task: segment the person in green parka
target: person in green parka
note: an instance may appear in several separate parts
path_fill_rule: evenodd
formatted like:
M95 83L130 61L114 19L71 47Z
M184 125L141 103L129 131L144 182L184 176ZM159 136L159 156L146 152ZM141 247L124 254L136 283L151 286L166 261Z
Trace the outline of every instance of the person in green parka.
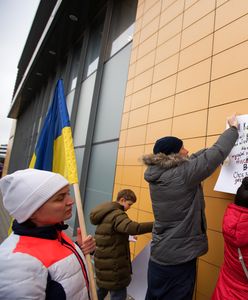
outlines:
M127 295L127 287L131 280L132 271L129 244L129 235L138 235L150 232L152 232L153 222L148 222L140 223L130 220L126 212L136 201L136 195L131 189L124 189L119 192L115 202L107 202L99 205L92 210L90 214L90 220L93 225L97 225L95 234L96 246L96 250L94 256L95 267L98 299L103 300L110 291L110 300L125 300Z

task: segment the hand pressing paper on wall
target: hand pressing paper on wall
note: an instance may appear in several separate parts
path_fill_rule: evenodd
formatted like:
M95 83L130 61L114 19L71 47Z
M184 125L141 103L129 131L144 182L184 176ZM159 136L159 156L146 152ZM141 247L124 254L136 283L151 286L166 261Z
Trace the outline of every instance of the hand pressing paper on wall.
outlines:
M235 194L242 181L244 177L248 176L248 115L241 115L237 117L239 124L239 137L228 157L223 164L217 181L214 190L217 191Z

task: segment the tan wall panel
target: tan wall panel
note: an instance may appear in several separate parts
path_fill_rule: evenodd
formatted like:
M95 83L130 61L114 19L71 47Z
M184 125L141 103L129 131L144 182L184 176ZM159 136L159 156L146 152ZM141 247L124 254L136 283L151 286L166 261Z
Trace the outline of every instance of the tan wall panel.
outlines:
M132 46L135 48L139 45L141 33L141 31L138 31L134 33L133 38L133 42Z
M142 145L145 143L146 133L146 126L141 126L133 128L132 128L127 131L126 147L127 146L131 146Z
M238 0L231 0L229 1L228 1L223 5L219 7L216 11L216 19L215 23L216 29L217 29L233 21L243 15L247 14L248 12L248 1Z
M133 208L132 206L129 210L126 211L128 212L126 212L128 216L131 220L137 220L138 216L138 210Z
M116 198L118 193L121 189L121 185L116 183L114 184L114 188L112 200L113 202Z
M222 223L225 210L228 204L232 202L233 201L217 198L207 197L205 196L206 209L205 210L207 218L207 221L208 229L213 230L220 233L222 232Z
M147 125L147 130L146 143L153 143L158 139L164 136L171 135L171 132L172 120L170 119L166 120L160 121L159 122L151 123Z
M116 168L115 177L115 183L120 184L122 183L123 173L124 167L122 166L118 166L117 164Z
M214 265L219 267L222 265L224 257L224 240L221 232L211 231L213 230L208 230L207 234L208 236L209 246L209 250L206 254L201 257L201 259L210 263ZM215 213L216 218L220 218L222 216L219 216L216 214ZM218 251L215 250L218 249Z
M162 2L162 11L163 11L174 3L176 0L161 0Z
M138 47L134 48L133 44L132 46L132 49L130 61L130 64L132 64L136 62L138 54Z
M215 9L215 0L209 0L207 1L199 1L197 2L188 9L185 11L184 18L183 28L185 28L202 18Z
M152 213L152 204L150 196L150 193L148 188L141 188L140 198L139 209Z
M129 79L126 86L126 96L128 96L132 94L133 90L134 83L134 79Z
M216 31L214 35L214 54L224 50L233 46L248 39L248 31L243 29L248 27L248 15L236 20L230 24Z
M199 292L196 293L196 298L194 299L201 300L209 300L209 297L204 295Z
M204 148L205 148L205 137L203 138L197 138L191 139L187 139L183 141L184 147L189 151L189 155L190 155Z
M142 167L140 166L124 166L123 169L123 173L122 184L127 185L136 186L136 187L140 186L142 173Z
M142 19L144 18L140 17L142 18L137 19L135 23L135 28L134 33L136 33L141 30L142 26Z
M190 46L181 51L180 56L179 70L181 70L192 65L197 63L211 56L213 40L212 42L212 35L210 35Z
M223 104L242 99L248 98L248 86L247 82L248 74L248 70L244 70L234 74L224 77L212 82L211 84L210 97L210 106L218 105Z
M152 85L151 98L150 102L154 102L167 97L171 96L175 93L176 79L176 75L173 75Z
M212 70L212 79L214 79L239 71L248 67L248 59L244 59L246 56L248 52L248 42L244 42L232 48L220 53L213 57Z
M148 154L153 152L153 145L154 147L153 143L151 144L146 144L145 147L145 154Z
M146 212L142 210L139 210L138 215L138 222L152 222L154 221L154 217L152 213ZM146 233L147 237L152 235L148 233L147 235Z
M124 130L122 129L127 129L128 128L128 124L129 116L130 113L124 113L122 116L121 129Z
M173 20L168 24L160 29L158 33L158 45L160 45L164 43L173 37L177 35L181 32L182 25L183 15L179 15L178 17Z
M139 108L130 112L130 116L128 125L129 129L131 127L139 126L147 123L148 115L148 106L144 106L144 107Z
M162 12L160 20L160 26L162 27L166 24L168 23L173 19L179 15L182 14L184 6L184 0L178 0L173 3L167 8Z
M180 34L177 35L166 42L158 47L156 51L155 65L161 62L171 56L179 52L180 46Z
M154 103L150 105L149 112L148 123L169 118L171 118L173 114L174 101L174 97L170 97Z
M197 279L197 285L196 290L201 292L204 296L208 297L210 300L215 287L219 272L219 268L215 266L203 261L204 260L199 260L198 266Z
M156 48L157 41L158 35L158 33L156 33L150 37L141 44L140 44L138 48L138 52L137 59L139 59L150 52Z
M217 0L217 7L225 3L226 2L230 0Z
M208 135L219 134L221 133L225 130L226 126L226 118L236 112L238 114L242 114L247 113L248 104L248 100L242 100L244 101L240 101L220 106L212 108L209 111L208 126Z
M208 106L209 88L209 84L205 84L191 89L185 92L180 93L175 95L175 105L174 114L175 116L203 109L206 109Z
M220 171L221 166L217 168L213 174L204 181L204 186L203 184L204 192L205 196L214 197L218 198L229 199L229 200L233 198L234 197L230 194L221 192L214 191L214 188L218 178Z
M124 163L126 164L124 165L141 165L142 163L140 159L140 158L144 153L144 146L142 145L143 146L126 147Z
M144 3L145 3L144 12L146 12L154 7L155 5L156 4L160 2L160 0L145 0ZM159 7L156 9L160 10L160 4Z
M120 132L119 147L124 147L126 145L127 135L127 130L123 130Z
M123 109L123 113L125 113L129 111L131 106L132 99L132 95L128 96L126 96Z
M117 161L117 165L123 165L124 163L125 149L126 148L119 148L118 151Z
M159 27L159 17L157 17L145 27L141 30L140 37L140 43L144 42L145 40L157 32Z
M136 76L141 73L142 73L147 70L154 66L155 58L155 50L151 52L144 56L136 62L136 66L135 73Z
M177 71L179 58L179 54L177 54L169 58L155 66L154 70L153 81L154 82L155 82L159 81L176 73Z
M207 112L208 111L204 110L202 111L201 111L177 117L174 118L173 122L172 131L172 135L181 138L189 138L196 137L205 136L206 132L206 128Z
M214 16L214 12L213 12L204 17L184 30L182 34L182 42L181 47L182 49L198 41L204 37L212 33L213 32Z
M146 180L145 182L144 175L146 168L146 166L143 166L142 176L141 181L141 187L143 188L147 188L148 190L149 186L147 182Z
M148 87L138 91L132 95L132 98L131 109L134 109L148 104L150 100L151 88L151 86Z
M193 87L207 82L210 80L210 75L211 61L212 60L208 59L197 64L178 73L177 88L177 92L180 92L188 89Z
M185 9L187 9L198 1L200 0L185 0Z
M140 0L139 0L139 4L137 8L136 17L137 20L143 16L144 10L145 4L144 6L144 1Z
M154 1L150 0L152 1L146 1L145 4L145 12L143 16L142 25L142 27L144 27L148 24L160 14L160 10L161 4L159 0ZM149 6L147 6L148 4L149 2Z
M142 89L152 84L153 69L152 68L148 70L135 77L133 81L134 81L133 86L133 92L137 92L137 91Z
M135 75L136 64L131 64L133 65L129 65L128 76L129 79L133 79L133 78Z

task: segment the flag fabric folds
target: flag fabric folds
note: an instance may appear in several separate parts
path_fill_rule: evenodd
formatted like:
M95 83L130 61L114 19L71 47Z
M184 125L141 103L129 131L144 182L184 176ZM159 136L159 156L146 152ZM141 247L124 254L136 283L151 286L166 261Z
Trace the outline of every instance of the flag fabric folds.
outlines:
M62 174L68 180L70 184L78 183L78 179L75 155L71 130L69 117L67 109L63 85L63 81L59 79L56 85L53 100L46 116L43 127L41 130L33 156L29 166L31 168L51 171Z

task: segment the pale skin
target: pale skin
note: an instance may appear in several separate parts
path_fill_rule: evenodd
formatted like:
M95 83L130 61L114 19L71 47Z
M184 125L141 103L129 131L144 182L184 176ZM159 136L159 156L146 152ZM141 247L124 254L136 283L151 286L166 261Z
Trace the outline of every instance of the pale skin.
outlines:
M70 193L69 184L61 189L56 193L35 212L33 214L30 218L33 223L38 227L53 225L62 222L71 218L72 214L72 207L75 201L71 198ZM77 232L77 241L84 255L94 252L96 245L95 240L90 234L86 237L82 237L80 229L78 227Z

